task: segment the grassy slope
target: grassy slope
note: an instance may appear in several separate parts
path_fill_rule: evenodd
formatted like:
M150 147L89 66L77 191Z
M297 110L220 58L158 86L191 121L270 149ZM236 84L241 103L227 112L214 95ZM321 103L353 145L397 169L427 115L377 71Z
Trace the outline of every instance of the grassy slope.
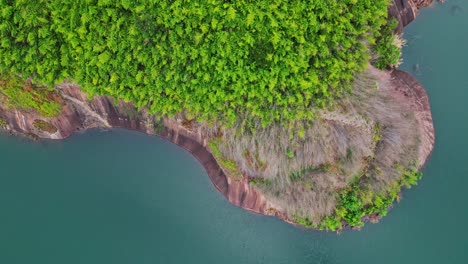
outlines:
M297 222L310 227L334 230L341 228L343 223L353 226L363 226L362 218L366 215L383 216L403 186L411 186L421 176L413 169L416 164L419 143L418 132L414 130L416 120L407 107L390 99L388 92L388 80L380 80L369 72L356 78L353 93L339 101L332 107L326 110L317 111L316 121L304 123L304 137L299 137L295 128L276 126L265 128L257 127L254 133L241 132L235 127L231 129L223 129L222 137L218 139L217 150L227 159L235 161L239 169L245 174L256 178L254 185Z

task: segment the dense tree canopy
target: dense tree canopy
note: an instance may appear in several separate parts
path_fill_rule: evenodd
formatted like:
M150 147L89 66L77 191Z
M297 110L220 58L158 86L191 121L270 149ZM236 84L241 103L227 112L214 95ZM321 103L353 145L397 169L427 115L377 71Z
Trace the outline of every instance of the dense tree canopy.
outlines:
M0 0L0 69L51 85L68 78L74 80L89 92L108 95L133 101L139 107L148 106L153 113L172 114L185 111L192 116L207 119L217 118L230 124L241 111L267 124L277 120L291 120L311 118L310 106L321 105L348 89L355 73L363 69L369 60L368 42L372 44L380 27L386 22L388 0L298 0L294 1L274 0L239 0L233 1L215 0L55 0Z

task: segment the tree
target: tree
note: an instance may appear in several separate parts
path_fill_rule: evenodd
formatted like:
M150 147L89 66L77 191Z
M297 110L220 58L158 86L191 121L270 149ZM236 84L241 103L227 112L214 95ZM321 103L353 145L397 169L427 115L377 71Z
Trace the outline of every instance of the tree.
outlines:
M107 95L133 102L139 107L146 106L153 113L172 115L183 111L199 119L216 120L229 124L234 122L240 114L259 121L265 126L273 122L312 119L311 107L325 105L348 90L354 74L364 68L370 57L366 42L372 42L377 32L386 21L388 0L346 0L296 1L285 3L279 0L233 1L210 0L205 2L176 0L128 1L89 0L67 1L50 1L0 0L2 23L0 27L0 69L52 86L70 77L91 94Z

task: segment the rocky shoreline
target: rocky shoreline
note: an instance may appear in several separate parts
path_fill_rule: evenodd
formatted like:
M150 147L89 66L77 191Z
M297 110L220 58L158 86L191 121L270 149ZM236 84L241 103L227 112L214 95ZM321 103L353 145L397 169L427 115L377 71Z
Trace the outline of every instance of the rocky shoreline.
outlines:
M251 186L246 176L240 181L233 180L225 174L207 147L207 140L200 130L191 130L184 126L181 120L173 119L159 120L144 111L138 112L131 103L120 102L116 104L113 99L105 96L96 96L90 100L77 86L72 84L63 84L58 86L57 90L64 100L64 105L60 115L53 118L44 118L35 112L7 109L0 106L0 117L8 123L6 127L11 133L30 135L34 137L56 139L63 139L78 131L99 127L110 128L122 128L136 130L148 134L157 134L190 152L202 164L215 187L220 192L233 204L249 211L266 215L273 215L291 223L293 222L279 211L260 193ZM419 166L422 167L432 151L434 144L434 130L428 97L422 85L410 74L397 70L383 73L391 76L391 93L393 98L410 106L417 118L421 135L422 147L419 154ZM416 18L418 9L431 3L431 0L393 0L394 4L389 10L390 15L397 18L400 23L399 30ZM42 120L56 127L57 131L53 133L39 130L34 124L38 120Z
M52 118L45 118L33 111L12 110L0 107L0 117L8 123L5 129L14 134L31 136L35 138L64 139L76 132L92 128L121 128L133 130L152 135L158 135L190 152L202 164L215 187L220 192L233 204L241 207L252 212L271 215L278 214L271 207L264 196L251 187L246 177L241 181L233 180L224 173L206 146L206 140L200 133L189 130L182 125L180 120L168 119L161 121L143 111L138 112L131 103L120 102L116 105L113 99L105 96L96 96L90 101L77 85L69 84L64 84L57 87L57 90L64 100L64 104L60 115ZM42 120L56 127L58 131L51 133L38 129L34 124L36 120ZM164 123L164 128L158 131L157 122Z

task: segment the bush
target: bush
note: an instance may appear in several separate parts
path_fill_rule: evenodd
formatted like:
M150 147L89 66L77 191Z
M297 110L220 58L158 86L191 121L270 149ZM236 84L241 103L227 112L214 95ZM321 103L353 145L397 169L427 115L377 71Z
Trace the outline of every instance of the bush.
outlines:
M7 127L8 123L4 118L0 117L0 128L6 128Z
M243 177L242 173L239 170L235 161L229 159L225 157L221 151L219 149L218 144L222 144L222 142L218 139L214 139L209 142L208 145L213 155L217 161L220 166L225 170L226 174L231 177L237 180L241 180Z
M164 122L162 119L156 119L156 117L153 121L153 129L154 133L159 135L159 134L163 133L165 129Z
M400 64L401 54L401 47L397 45L398 37L394 34L394 30L398 24L398 22L395 18L391 18L393 19L388 20L387 24L383 26L380 33L380 37L377 38L376 45L374 45L373 50L378 57L373 62L374 66L380 69L385 69L389 67L396 67Z
M338 203L334 215L325 217L318 226L321 229L333 230L332 227L339 229L338 223L344 222L353 227L359 227L365 225L362 220L364 216L369 215L386 216L389 209L397 197L402 187L410 188L418 183L416 182L421 179L422 173L417 171L415 168L405 168L398 166L401 176L390 189L383 193L374 193L370 190L360 185L359 182L355 182L342 191L338 195Z
M315 226L310 218L307 217L295 216L294 215L293 220L294 222L304 227L309 228L315 227Z
M251 178L249 182L251 186L254 186L262 184L263 185L270 185L271 183L272 182L268 179L258 178L253 178L252 180Z
M401 167L399 167L400 172L402 173L402 177L400 182L399 184L400 186L404 186L409 189L413 186L417 185L417 181L421 179L422 177L422 173L418 171L414 168L405 169Z
M337 206L336 211L337 215L347 222L350 226L354 227L358 227L363 225L362 218L365 214L364 209L364 205L362 201L358 195L358 190L357 192L358 185L356 184L345 190L339 194L339 202Z
M331 215L333 216L328 216L323 219L318 226L319 229L323 230L334 231L338 231L342 229L342 222L340 217L336 215Z
M36 111L41 115L45 117L53 117L60 114L62 108L61 99L56 92L49 90L45 87L32 84L28 81L24 81L17 76L11 75L0 74L0 97L4 97L6 107L10 108Z

